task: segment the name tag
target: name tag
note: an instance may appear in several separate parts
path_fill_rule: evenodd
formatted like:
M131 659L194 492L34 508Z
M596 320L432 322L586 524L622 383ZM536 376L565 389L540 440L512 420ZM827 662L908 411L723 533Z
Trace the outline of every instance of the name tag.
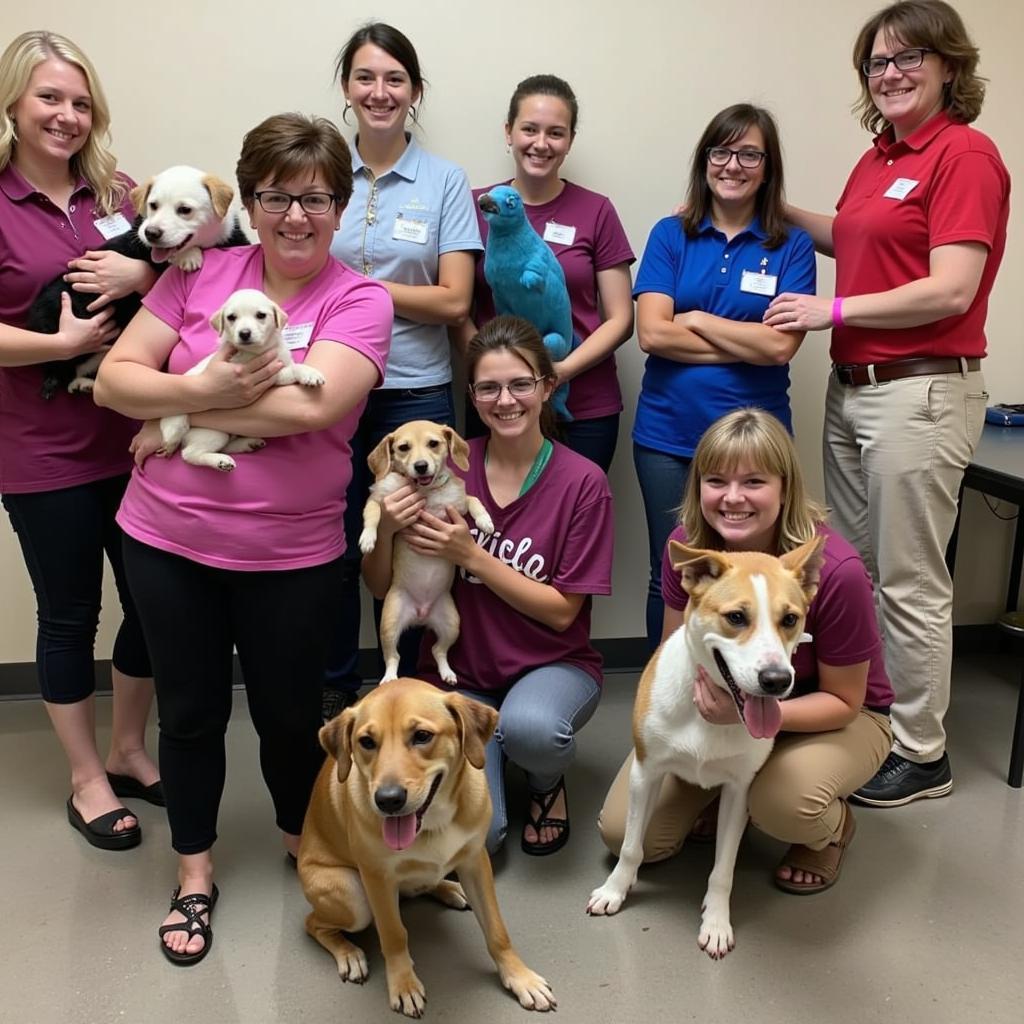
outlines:
M291 351L308 348L311 340L314 324L311 322L299 324L289 324L281 332L285 346Z
M564 245L572 245L575 239L576 227L574 226L562 225L552 221L546 223L542 239L546 242Z
M128 220L119 212L94 220L94 225L105 240L109 240L127 232L131 226Z
M426 244L428 240L428 223L423 220L399 215L395 221L392 237L395 240L407 241L419 244Z
M777 275L744 270L741 276L741 292L771 297L775 296L777 289Z
M897 178L884 194L884 198L903 200L919 184L918 180L906 178Z

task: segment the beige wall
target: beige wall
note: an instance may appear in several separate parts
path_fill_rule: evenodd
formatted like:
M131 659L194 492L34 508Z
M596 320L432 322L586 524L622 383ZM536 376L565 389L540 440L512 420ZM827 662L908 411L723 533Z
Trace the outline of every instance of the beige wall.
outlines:
M769 106L779 118L784 141L789 196L802 206L830 210L853 163L870 141L848 111L857 91L849 56L855 32L879 0L774 0L772 4L712 5L694 0L561 0L521 0L513 5L395 0L380 8L318 0L292 5L258 0L242 5L203 2L74 4L66 0L38 0L30 5L5 4L0 34L3 43L22 30L45 27L66 33L86 49L100 71L113 111L115 149L125 170L140 179L172 163L191 163L231 177L242 133L266 115L290 108L339 118L342 104L330 76L337 50L356 25L378 15L402 28L414 41L430 85L421 114L423 144L466 167L473 184L486 184L509 172L501 128L512 87L527 74L552 71L570 80L582 104L580 131L564 173L612 197L638 256L652 224L679 199L692 146L713 112L745 98ZM612 480L618 506L614 598L598 601L594 629L600 638L641 635L647 556L642 510L631 461L629 430L643 367L643 356L632 341L619 352L620 374L628 405ZM1003 0L959 0L983 56L982 70L992 81L980 127L995 138L1020 188L1024 164L1018 102L1024 93L1024 5ZM957 581L957 622L989 621L1002 602L1010 531L971 496ZM1017 240L1022 218L1019 205L1011 219L1009 244L989 315L990 357L984 366L994 400L1024 401L1024 357L1013 296L1024 278L1024 249ZM827 334L810 335L792 367L796 435L812 488L821 493L819 441L827 360ZM0 662L25 661L33 657L33 602L6 518L0 524L0 579L6 612L0 618ZM99 654L107 657L117 614L105 614ZM832 294L830 261L820 261L819 292Z

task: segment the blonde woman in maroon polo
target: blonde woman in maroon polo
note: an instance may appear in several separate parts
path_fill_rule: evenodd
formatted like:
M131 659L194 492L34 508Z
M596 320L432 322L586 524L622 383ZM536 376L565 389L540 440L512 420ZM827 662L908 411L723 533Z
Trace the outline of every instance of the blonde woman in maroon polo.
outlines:
M790 208L789 218L810 233L819 251L836 259L836 297L781 294L769 306L764 322L781 330L832 330L833 371L828 384L824 432L825 489L834 524L858 548L874 579L887 664L897 697L892 709L894 750L873 778L852 799L875 806L899 806L919 799L946 796L953 786L942 721L949 701L952 648L952 582L943 557L955 520L959 485L981 433L987 397L979 363L986 352L985 323L988 299L1004 251L1010 186L1008 173L992 140L969 126L980 114L985 88L977 74L978 54L957 11L941 0L912 0L891 5L870 18L858 36L853 55L861 86L861 125L877 133L872 146L856 165L832 217Z

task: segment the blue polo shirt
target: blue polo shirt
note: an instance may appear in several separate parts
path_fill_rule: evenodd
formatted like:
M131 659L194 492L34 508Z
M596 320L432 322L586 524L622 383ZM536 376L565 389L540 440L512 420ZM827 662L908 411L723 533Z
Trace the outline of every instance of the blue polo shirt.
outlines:
M468 178L462 169L423 150L410 135L407 147L393 168L375 179L359 155L356 144L352 146L354 180L353 193L331 247L331 254L364 276L407 285L437 285L439 256L450 251L483 251ZM452 378L447 327L440 324L422 324L396 316L383 388L425 387L448 383Z
M666 217L654 225L640 263L633 295L654 292L672 296L675 313L697 310L733 320L760 323L772 296L787 291L813 295L817 283L813 242L805 231L791 227L783 245L769 251L765 246L766 235L757 219L729 241L706 217L694 238L687 238L679 217ZM743 363L707 365L681 363L653 354L647 356L632 438L645 447L690 458L705 429L720 416L743 406L756 406L773 413L792 433L788 366L759 366ZM775 291L767 295L744 289L743 271L777 277Z

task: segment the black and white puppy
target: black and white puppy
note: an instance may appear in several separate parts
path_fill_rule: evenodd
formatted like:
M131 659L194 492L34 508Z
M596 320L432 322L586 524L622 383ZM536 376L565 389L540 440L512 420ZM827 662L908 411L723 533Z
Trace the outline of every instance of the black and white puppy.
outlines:
M112 251L133 259L144 260L160 271L169 263L189 272L202 266L202 248L248 245L250 241L230 208L234 193L232 187L219 178L183 164L169 168L130 191L130 198L138 216L128 229L97 247L96 251ZM25 325L28 330L50 334L58 332L62 292L70 295L73 314L80 319L95 315L86 308L97 296L73 290L62 274L43 287L31 306ZM88 356L43 364L42 398L50 399L62 387L73 393L92 391L93 379L104 354L100 352ZM142 304L140 295L133 293L113 301L114 323L123 330Z

